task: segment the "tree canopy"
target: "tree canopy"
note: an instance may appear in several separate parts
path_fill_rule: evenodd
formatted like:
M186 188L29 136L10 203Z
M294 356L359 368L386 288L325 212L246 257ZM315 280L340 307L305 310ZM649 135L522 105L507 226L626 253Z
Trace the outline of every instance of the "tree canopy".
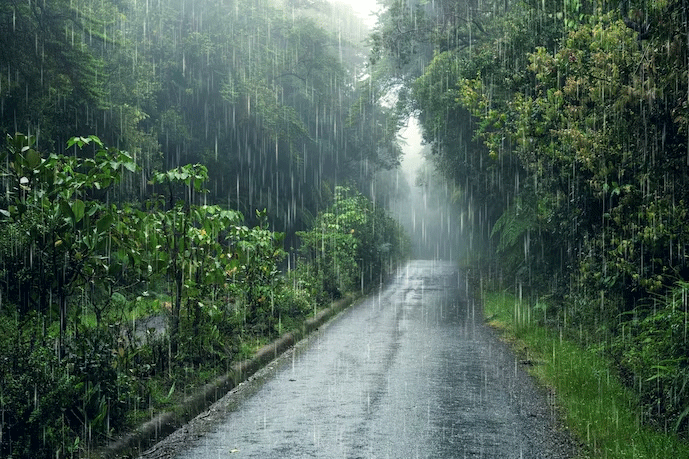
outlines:
M208 166L212 200L225 202L251 216L254 208L267 208L274 224L289 234L304 227L324 203L319 183L365 182L378 168L396 165L400 153L394 141L398 121L372 98L367 84L360 82L365 71L365 30L350 10L324 2L304 4L240 0L230 2L178 0L155 2L82 0L50 2L6 3L0 7L1 56L0 63L0 130L11 135L18 131L36 137L38 147L63 153L68 137L96 134L104 143L129 152L141 168L142 182L126 184L131 195L146 195L146 182L152 170L168 169L194 162Z

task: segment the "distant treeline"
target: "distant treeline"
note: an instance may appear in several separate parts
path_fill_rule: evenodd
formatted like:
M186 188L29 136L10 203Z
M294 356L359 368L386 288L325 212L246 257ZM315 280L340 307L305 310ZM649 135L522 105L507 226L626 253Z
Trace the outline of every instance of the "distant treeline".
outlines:
M128 198L137 199L147 196L146 184L152 170L166 170L187 164L201 163L209 169L209 200L242 211L254 224L253 210L267 208L273 227L286 233L290 243L296 230L305 229L328 203L322 185L348 183L365 184L377 170L397 164L400 151L395 141L399 121L392 111L377 103L381 93L367 76L365 40L367 30L349 9L324 2L249 0L216 1L212 0L55 0L47 2L1 2L0 7L0 131L12 135L18 132L36 137L38 150L64 153L67 140L73 136L97 135L105 144L130 153L141 170L140 179L133 178L122 184Z

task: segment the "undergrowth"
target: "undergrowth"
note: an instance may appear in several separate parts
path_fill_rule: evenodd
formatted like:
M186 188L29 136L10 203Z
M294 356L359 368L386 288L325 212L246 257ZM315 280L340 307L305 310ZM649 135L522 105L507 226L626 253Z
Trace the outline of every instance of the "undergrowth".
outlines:
M547 328L535 320L539 312L538 308L521 301L513 295L505 292L483 291L484 315L489 324L500 331L503 338L507 340L533 364L529 371L541 383L552 388L555 393L566 425L585 446L580 453L580 458L674 458L689 457L689 445L670 432L660 432L642 423L643 416L638 394L623 386L615 364L595 347L583 347L563 336L560 331Z

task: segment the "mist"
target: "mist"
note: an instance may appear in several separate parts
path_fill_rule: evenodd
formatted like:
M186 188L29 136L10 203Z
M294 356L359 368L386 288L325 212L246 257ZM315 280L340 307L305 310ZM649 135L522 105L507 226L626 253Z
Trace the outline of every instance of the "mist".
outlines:
M431 150L429 146L424 144L418 120L413 115L399 132L398 138L403 154L399 168L391 172L382 172L389 176L388 180L394 181L397 192L389 200L389 210L402 225L411 239L414 257L420 259L438 259L456 261L465 245L463 241L462 227L457 204L453 200L453 188L436 169L431 159L427 157Z

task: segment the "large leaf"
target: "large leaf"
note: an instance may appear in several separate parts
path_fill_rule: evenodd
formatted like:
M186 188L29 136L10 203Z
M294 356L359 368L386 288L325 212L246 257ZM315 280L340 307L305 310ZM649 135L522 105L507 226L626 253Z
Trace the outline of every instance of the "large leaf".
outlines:
M74 217L74 219L75 223L80 221L83 219L85 208L85 204L82 200L78 199L71 206Z
M77 222L76 221L75 216L71 207L68 202L64 200L60 200L59 207L61 214L63 215L73 223Z
M25 155L26 166L35 170L39 166L41 162L41 158L39 153L35 150L29 149Z
M97 221L96 225L98 232L106 232L111 226L113 222L113 218L111 213L107 213Z

